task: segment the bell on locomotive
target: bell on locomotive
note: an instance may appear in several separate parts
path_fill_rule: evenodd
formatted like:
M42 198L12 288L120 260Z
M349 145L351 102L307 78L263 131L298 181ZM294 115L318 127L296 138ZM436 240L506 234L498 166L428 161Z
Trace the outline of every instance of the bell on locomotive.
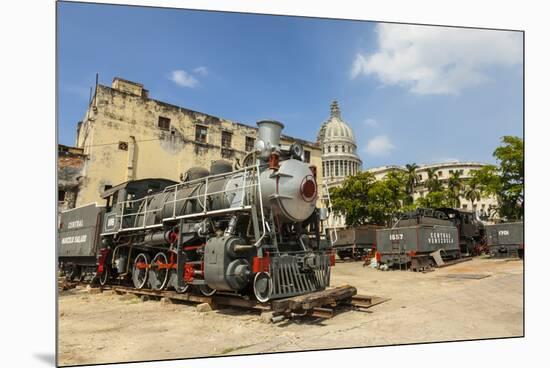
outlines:
M320 236L320 215L316 205L318 194L315 168L304 161L304 149L297 143L287 146L280 143L283 124L268 120L258 122L258 136L254 150L244 158L244 167L239 168L226 161L214 161L210 170L194 167L181 177L182 182L163 185L153 192L145 187L160 179L147 179L122 184L105 195L108 204L103 223L101 236L105 247L104 254L105 272L110 280L131 280L135 288L150 288L158 290L172 288L179 292L196 290L206 295L222 292L243 295L254 295L260 302L322 290L329 286L331 259L326 240Z

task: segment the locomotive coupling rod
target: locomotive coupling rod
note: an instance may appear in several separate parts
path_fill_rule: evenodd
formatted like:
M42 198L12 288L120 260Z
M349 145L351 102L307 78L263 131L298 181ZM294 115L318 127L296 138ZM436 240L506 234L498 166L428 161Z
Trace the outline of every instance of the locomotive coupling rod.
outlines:
M234 246L234 251L237 252L243 251L243 252L251 250L257 248L253 245L240 245L238 244Z

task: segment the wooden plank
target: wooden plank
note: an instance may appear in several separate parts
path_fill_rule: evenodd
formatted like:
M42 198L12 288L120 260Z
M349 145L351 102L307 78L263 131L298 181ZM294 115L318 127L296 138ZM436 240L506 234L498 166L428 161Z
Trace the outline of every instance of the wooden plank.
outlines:
M272 309L275 311L280 312L288 310L294 311L299 310L310 310L316 307L320 307L328 305L334 305L343 300L349 299L350 298L357 293L357 289L349 285L344 285L333 289L332 289L306 294L284 299L272 301Z
M379 297L375 296L370 296L358 295L353 297L350 304L353 306L366 309L371 307L385 302L391 300L388 298Z

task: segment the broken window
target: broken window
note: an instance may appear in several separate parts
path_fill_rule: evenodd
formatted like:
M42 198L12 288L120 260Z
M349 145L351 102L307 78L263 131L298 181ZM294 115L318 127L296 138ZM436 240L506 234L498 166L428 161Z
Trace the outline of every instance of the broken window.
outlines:
M309 163L310 163L311 153L310 151L304 150L304 162Z
M221 146L225 148L231 148L232 133L226 131L222 131L221 142Z
M198 142L202 143L206 143L207 139L207 128L203 126L199 125L196 125L196 129L195 140Z
M170 119L165 117L159 116L158 123L158 127L163 130L169 130L170 128Z
M255 140L253 137L246 137L245 140L245 150L246 152L250 152L254 150Z

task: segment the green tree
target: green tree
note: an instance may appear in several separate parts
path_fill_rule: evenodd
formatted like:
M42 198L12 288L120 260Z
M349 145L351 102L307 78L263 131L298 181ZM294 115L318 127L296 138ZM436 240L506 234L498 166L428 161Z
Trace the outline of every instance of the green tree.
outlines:
M451 198L453 205L451 206L456 208L460 207L460 198L464 188L463 182L460 176L460 171L456 170L449 176L447 187L450 193Z
M472 180L481 185L483 194L488 195L495 195L498 202L498 206L497 210L500 217L507 220L518 220L523 218L524 210L524 143L522 138L511 136L505 136L501 138L502 145L496 148L493 154L497 161L497 166L490 165L476 171L472 176Z
M444 188L440 190L428 192L424 197L418 198L415 202L416 207L432 208L447 207L454 207L455 200L453 193L448 189Z
M478 181L474 180L470 180L469 182L464 189L464 196L467 200L471 202L473 208L475 202L481 200L482 192L482 186Z
M438 168L428 168L427 170L426 168L427 174L427 178L425 182L425 185L429 192L436 192L441 190L442 189L442 185L440 181L439 180L437 173Z
M418 166L414 163L412 164L406 164L405 178L406 182L406 187L405 185L407 195L408 195L407 199L406 204L413 204L413 193L415 188L420 181L420 177L417 173Z
M330 193L333 209L337 214L345 216L346 222L349 226L355 226L364 224L389 225L393 214L401 208L403 201L407 199L406 186L406 182L403 173L395 172L390 172L384 179L377 181L372 173L362 172L356 175L346 178L341 187L330 188Z

